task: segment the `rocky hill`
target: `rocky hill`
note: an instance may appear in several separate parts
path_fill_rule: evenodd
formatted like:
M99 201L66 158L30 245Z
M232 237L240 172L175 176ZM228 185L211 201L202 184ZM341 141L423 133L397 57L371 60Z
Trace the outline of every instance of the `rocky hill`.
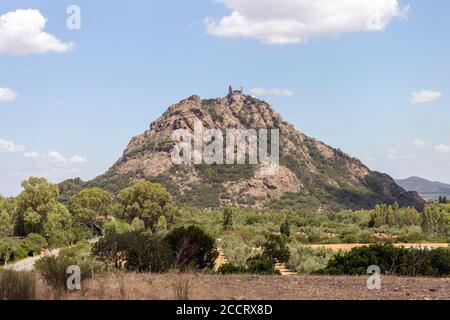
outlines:
M414 206L421 209L425 203L415 192L407 192L396 184L394 180L387 175L371 171L357 159L297 131L294 126L286 122L265 102L244 94L240 91L230 91L229 95L221 98L204 100L197 96L192 96L173 105L142 134L132 138L123 155L107 172L91 181L85 182L78 179L65 181L60 186L62 195L65 199L82 188L98 186L115 193L137 180L146 179L163 184L173 195L179 204L203 207L216 207L227 204L258 208L267 208L304 207L326 210L338 208L369 208L378 203L390 203L397 202L402 206ZM174 144L171 140L171 135L174 130L182 128L192 131L197 119L201 121L204 127L221 129L232 128L245 129L276 128L280 129L280 168L275 176L262 175L262 165L199 165L177 166L172 163L171 154Z

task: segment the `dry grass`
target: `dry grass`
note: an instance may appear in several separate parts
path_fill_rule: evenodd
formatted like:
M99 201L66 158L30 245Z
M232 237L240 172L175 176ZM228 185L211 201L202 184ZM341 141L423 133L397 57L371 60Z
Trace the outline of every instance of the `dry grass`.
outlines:
M34 300L36 297L37 277L35 272L18 272L10 270L0 271L0 300Z
M38 299L98 300L175 300L179 299L202 300L208 299L227 300L311 300L349 299L353 300L404 299L450 299L450 279L407 278L389 277L382 277L382 289L378 291L369 291L366 286L366 277L297 276L283 277L267 277L246 275L228 276L193 274L132 274L106 274L87 281L83 285L82 290L77 292L54 292L40 280L38 287Z
M177 282L174 285L174 294L175 300L189 300L190 296L190 287L189 280L185 279L184 279Z
M350 251L354 248L371 246L369 244L319 244L315 245L304 245L305 247L309 247L313 249L323 248L328 249L334 251L346 251L344 252ZM434 249L441 248L449 248L449 243L412 243L406 244L400 243L398 244L393 244L394 247L415 248L430 248Z

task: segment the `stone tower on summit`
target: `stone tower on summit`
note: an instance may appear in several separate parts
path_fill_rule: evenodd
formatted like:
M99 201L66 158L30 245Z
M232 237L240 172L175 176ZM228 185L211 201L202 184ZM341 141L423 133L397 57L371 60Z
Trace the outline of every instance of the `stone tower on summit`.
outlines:
M234 94L241 94L241 96L244 92L242 85L241 88L240 92L239 90L233 90L232 86L230 84L229 88L229 92L228 96L229 98Z

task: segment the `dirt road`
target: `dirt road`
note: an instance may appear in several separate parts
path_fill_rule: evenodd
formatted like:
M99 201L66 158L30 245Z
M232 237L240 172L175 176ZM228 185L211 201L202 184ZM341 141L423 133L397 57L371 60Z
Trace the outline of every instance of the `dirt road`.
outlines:
M34 269L34 266L37 261L45 257L54 256L58 256L61 250L66 249L64 248L59 248L50 251L46 251L37 256L28 258L9 264L4 267L4 269L8 270L19 271L30 271ZM99 241L100 238L96 238L88 241L90 244L94 244ZM66 247L69 248L74 247L72 246L70 247Z
M27 258L19 261L12 264L7 265L4 269L8 270L19 271L28 271L33 270L35 263L39 260L45 257L50 256L57 256L59 253L61 249L56 249L49 252L44 253L38 256Z

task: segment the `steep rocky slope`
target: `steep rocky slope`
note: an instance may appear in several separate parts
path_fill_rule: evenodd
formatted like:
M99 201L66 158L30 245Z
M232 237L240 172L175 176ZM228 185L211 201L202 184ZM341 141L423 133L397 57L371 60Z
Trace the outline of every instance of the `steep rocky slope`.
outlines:
M197 96L192 96L173 105L142 134L133 138L119 160L104 174L91 181L70 180L61 184L62 194L66 197L82 188L90 186L99 186L115 192L137 180L146 179L163 184L174 196L180 204L204 207L214 207L230 203L236 205L258 208L273 207L278 208L290 206L301 207L309 207L324 210L339 208L369 208L378 203L390 203L397 202L402 206L414 206L420 209L425 202L415 193L407 192L397 185L391 177L370 170L357 159L297 131L294 126L286 122L265 102L243 94L239 91L231 91L229 95L222 98L203 100ZM275 128L280 129L280 168L275 176L262 175L262 165L200 165L178 166L172 163L171 154L174 144L171 140L171 135L174 130L182 128L192 132L196 120L200 120L206 129L213 128L224 130L228 128L248 129Z

